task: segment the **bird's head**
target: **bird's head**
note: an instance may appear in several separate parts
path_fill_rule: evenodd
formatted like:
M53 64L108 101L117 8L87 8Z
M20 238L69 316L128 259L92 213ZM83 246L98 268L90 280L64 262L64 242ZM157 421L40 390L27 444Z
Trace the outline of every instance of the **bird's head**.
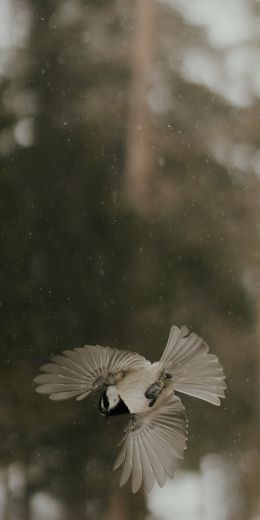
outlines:
M130 414L130 412L124 401L121 398L115 385L111 385L106 388L102 393L99 400L99 410L101 414L106 416L106 417L119 415L126 414Z
M106 388L102 393L99 400L99 410L101 414L106 416L113 415L113 411L118 405L120 401L120 397L116 388L114 385L111 385Z

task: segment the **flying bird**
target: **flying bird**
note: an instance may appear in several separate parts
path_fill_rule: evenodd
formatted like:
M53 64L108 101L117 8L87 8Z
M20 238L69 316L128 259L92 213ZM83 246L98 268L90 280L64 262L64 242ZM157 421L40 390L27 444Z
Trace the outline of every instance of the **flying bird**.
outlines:
M148 493L157 481L162 488L168 476L172 478L179 459L183 458L183 454L187 439L187 421L183 404L174 392L181 392L219 406L226 387L223 369L217 357L208 353L208 347L203 340L184 326L180 328L173 326L170 331L169 339L159 362L152 363L139 354L114 348L98 346L86 346L66 351L51 358L51 362L40 367L44 374L38 375L33 381L39 385L35 390L41 394L49 394L50 399L58 401L74 397L80 401L94 392L99 392L99 411L105 417L126 414L130 415L130 421L124 431L124 435L119 445L120 450L113 469L122 468L120 485L124 485L131 476L131 486L133 493L137 492L143 483L145 489Z

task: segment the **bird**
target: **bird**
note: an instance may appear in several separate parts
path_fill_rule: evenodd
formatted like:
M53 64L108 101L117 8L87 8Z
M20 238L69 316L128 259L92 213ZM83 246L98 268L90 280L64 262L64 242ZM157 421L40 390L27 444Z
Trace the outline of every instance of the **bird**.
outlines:
M188 436L188 424L184 406L176 393L183 393L203 400L215 405L220 405L220 399L225 397L226 379L223 369L216 355L210 353L207 344L194 332L190 332L186 326L172 326L165 349L160 360L152 363L140 354L107 346L85 346L64 351L59 355L54 355L49 362L41 367L42 373L35 378L36 391L41 394L48 394L51 400L58 401L75 397L79 401L93 393L99 392L99 412L106 417L128 414L130 420L125 428L123 437L118 445L120 449L113 469L121 469L120 487L131 479L131 490L135 494L143 485L145 492L150 492L157 482L161 488L168 478L173 478L175 470L183 456Z

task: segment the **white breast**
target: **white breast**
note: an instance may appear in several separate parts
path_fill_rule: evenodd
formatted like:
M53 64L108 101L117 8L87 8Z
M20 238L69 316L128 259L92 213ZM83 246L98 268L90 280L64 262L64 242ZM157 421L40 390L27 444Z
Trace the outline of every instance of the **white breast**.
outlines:
M131 372L127 374L121 381L116 384L119 393L121 397L129 409L130 413L142 413L146 412L150 410L149 405L149 401L145 397L145 393L149 386L158 378L159 372L158 367L158 363L153 363L150 367Z

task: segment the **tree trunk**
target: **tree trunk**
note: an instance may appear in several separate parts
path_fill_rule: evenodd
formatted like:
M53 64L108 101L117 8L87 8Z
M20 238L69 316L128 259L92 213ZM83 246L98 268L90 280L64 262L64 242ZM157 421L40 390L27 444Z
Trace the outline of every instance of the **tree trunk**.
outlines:
M86 510L86 505L85 502L83 505L81 501L77 502L70 501L64 504L65 514L66 520L87 520L88 516Z
M9 495L8 476L8 469L9 468L5 467L1 469L1 478L0 480L3 491L4 496L3 499L4 504L3 505L3 520L10 520L9 507Z
M148 94L152 69L152 48L154 17L155 3L151 0L136 0L135 4L136 14L136 23L133 38L132 67L132 80L130 89L129 110L127 141L126 166L124 185L124 190L129 204L137 210L143 212L149 207L149 189L151 182L153 162L152 151L152 147L150 137L150 114L148 100Z

